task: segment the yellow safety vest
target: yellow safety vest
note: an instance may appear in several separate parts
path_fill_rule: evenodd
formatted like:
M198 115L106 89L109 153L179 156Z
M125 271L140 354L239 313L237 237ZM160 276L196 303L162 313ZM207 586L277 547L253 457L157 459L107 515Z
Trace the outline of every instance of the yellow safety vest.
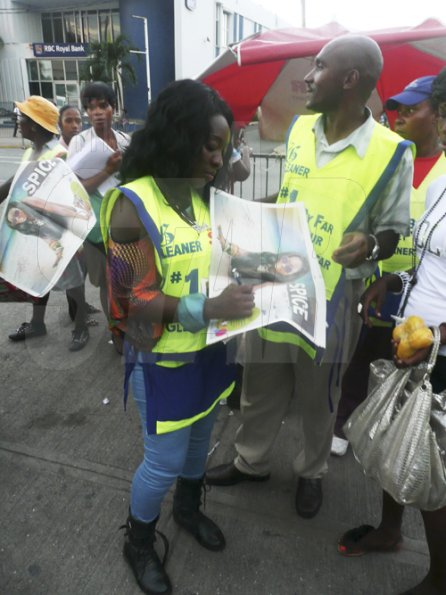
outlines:
M331 255L340 244L343 236L346 232L355 230L368 214L392 176L407 147L413 145L378 123L374 128L365 157L361 159L354 148L349 146L323 167L318 167L316 163L316 149L313 128L319 115L299 117L295 122L289 135L284 177L277 202L304 202L312 241L325 283L327 303L327 322L330 327L339 300L341 296L344 277L343 267L332 260ZM316 356L316 349L294 332L281 332L267 328L259 331L265 339L277 342L289 342L300 346L312 357Z
M381 262L383 273L391 273L395 271L406 271L411 269L413 265L413 243L412 232L416 221L418 221L425 210L425 201L427 189L431 182L440 176L446 174L446 156L442 153L436 162L418 188L412 188L410 200L410 235L400 238L398 245L393 256Z
M109 221L114 204L121 193L132 200L155 248L155 259L158 272L161 279L161 289L166 295L178 298L194 293L202 292L209 273L211 248L210 217L208 207L195 192L192 196L192 204L199 231L184 221L168 204L152 177L147 176L113 190L105 195L101 211L101 226L104 240L107 244ZM186 332L179 322L165 323L162 335L152 351L157 361L190 361L192 354L206 347L206 329L196 333Z
M213 346L206 351L206 329L196 333L186 332L179 322L164 324L163 334L150 354L143 354L143 361L153 365L143 367L145 374L155 374L150 377L160 384L160 390L155 390L147 402L147 432L159 434L174 431L189 425L208 414L220 400L227 397L234 388L233 374L228 371L223 345ZM152 177L148 176L109 191L104 197L101 210L101 227L104 241L107 246L110 220L113 207L120 194L125 195L136 208L139 216L154 246L155 259L163 293L177 298L202 291L209 273L211 248L211 233L209 209L196 192L191 195L197 229L185 222L169 205ZM196 359L207 363L198 367L187 365ZM206 354L214 354L216 348L220 354L206 359ZM176 375L180 374L183 383L179 387ZM163 372L166 367L177 369L170 371ZM169 386L175 384L171 395ZM197 403L197 395L202 395ZM126 381L130 375L127 370Z
M58 157L62 159L66 159L67 150L62 144L58 143L53 147L47 149L36 158L40 161L49 160L55 157ZM33 151L33 147L27 148L22 157L22 161L31 161Z

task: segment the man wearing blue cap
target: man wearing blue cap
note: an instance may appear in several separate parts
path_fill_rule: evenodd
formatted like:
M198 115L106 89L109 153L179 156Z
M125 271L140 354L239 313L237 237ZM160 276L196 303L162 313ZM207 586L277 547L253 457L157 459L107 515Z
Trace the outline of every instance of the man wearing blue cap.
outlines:
M410 207L411 229L424 212L426 189L433 180L446 173L446 158L439 143L436 114L431 103L432 83L436 77L431 75L418 78L407 85L402 92L390 97L385 104L386 111L396 111L394 130L404 138L415 143L416 149ZM348 443L343 434L342 427L354 410L366 397L370 362L380 358L392 359L391 348L392 314L396 314L399 306L400 296L395 294L388 299L379 320L375 319L375 324L370 328L364 326L355 352L343 378L342 385L342 394L338 409L335 433L332 445L332 454L342 456L348 448ZM412 235L401 237L393 257L379 263L383 275L398 271L408 271L414 267Z

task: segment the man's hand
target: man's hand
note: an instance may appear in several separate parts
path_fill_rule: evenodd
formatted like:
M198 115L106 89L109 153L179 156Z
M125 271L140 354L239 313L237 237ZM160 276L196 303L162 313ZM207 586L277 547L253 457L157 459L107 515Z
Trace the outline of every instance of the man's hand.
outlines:
M365 325L369 327L373 326L372 322L369 317L369 309L374 304L375 314L379 319L381 315L381 309L385 301L386 296L389 289L389 283L393 282L397 285L399 277L395 275L387 275L374 281L361 296L358 306L358 311Z
M362 232L349 232L344 235L342 239L341 244L333 253L332 256L333 261L341 265L346 268L354 268L364 263L365 260L370 251L369 236Z

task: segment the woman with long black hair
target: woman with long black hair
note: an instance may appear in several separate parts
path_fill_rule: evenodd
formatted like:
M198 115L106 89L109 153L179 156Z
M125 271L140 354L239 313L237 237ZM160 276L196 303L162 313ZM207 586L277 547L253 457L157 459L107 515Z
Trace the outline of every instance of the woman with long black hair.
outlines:
M183 80L169 85L150 107L144 129L134 134L130 145L123 158L121 173L124 184L105 196L100 219L106 242L111 326L113 332L125 332L126 384L131 383L134 397L140 413L144 437L144 459L133 477L124 554L134 573L138 584L145 593L170 593L170 581L153 547L162 501L173 482L177 479L173 508L173 519L194 536L207 550L222 550L226 540L217 525L199 510L210 434L217 411L216 404L232 391L236 366L227 364L228 357L224 343L206 347L206 326L214 318L236 319L251 315L254 303L251 287L231 284L216 298L208 299L204 290L209 272L211 244L209 205L209 190L226 157L233 117L228 107L215 91L197 81Z

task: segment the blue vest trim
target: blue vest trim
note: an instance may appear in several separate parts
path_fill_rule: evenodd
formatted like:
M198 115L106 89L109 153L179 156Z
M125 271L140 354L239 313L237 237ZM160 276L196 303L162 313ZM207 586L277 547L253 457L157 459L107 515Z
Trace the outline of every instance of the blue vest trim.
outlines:
M294 125L295 124L299 117L299 115L294 115L292 120L286 133L285 138L286 152L288 152L288 143L291 132Z
M161 260L162 256L161 245L162 237L157 226L147 211L141 198L131 189L119 186L116 188L130 200L137 210L138 215L144 225L157 252Z
M392 157L380 178L377 182L362 206L353 219L345 231L345 233L355 230L365 217L368 212L370 212L385 188L395 171L400 162L403 155L407 148L414 144L410 141L404 140L398 144Z
M223 343L217 343L197 353L196 361L179 367L173 368L154 365L151 361L146 361L146 352L138 352L129 345L126 349L126 353L132 350L132 362L126 363L124 387L125 391L124 400L126 405L131 374L136 364L142 365L143 372L147 412L146 425L148 434L155 434L157 430L157 422L173 422L191 418L208 410L219 396L233 383L236 377L236 364L227 363L228 359L226 347Z

